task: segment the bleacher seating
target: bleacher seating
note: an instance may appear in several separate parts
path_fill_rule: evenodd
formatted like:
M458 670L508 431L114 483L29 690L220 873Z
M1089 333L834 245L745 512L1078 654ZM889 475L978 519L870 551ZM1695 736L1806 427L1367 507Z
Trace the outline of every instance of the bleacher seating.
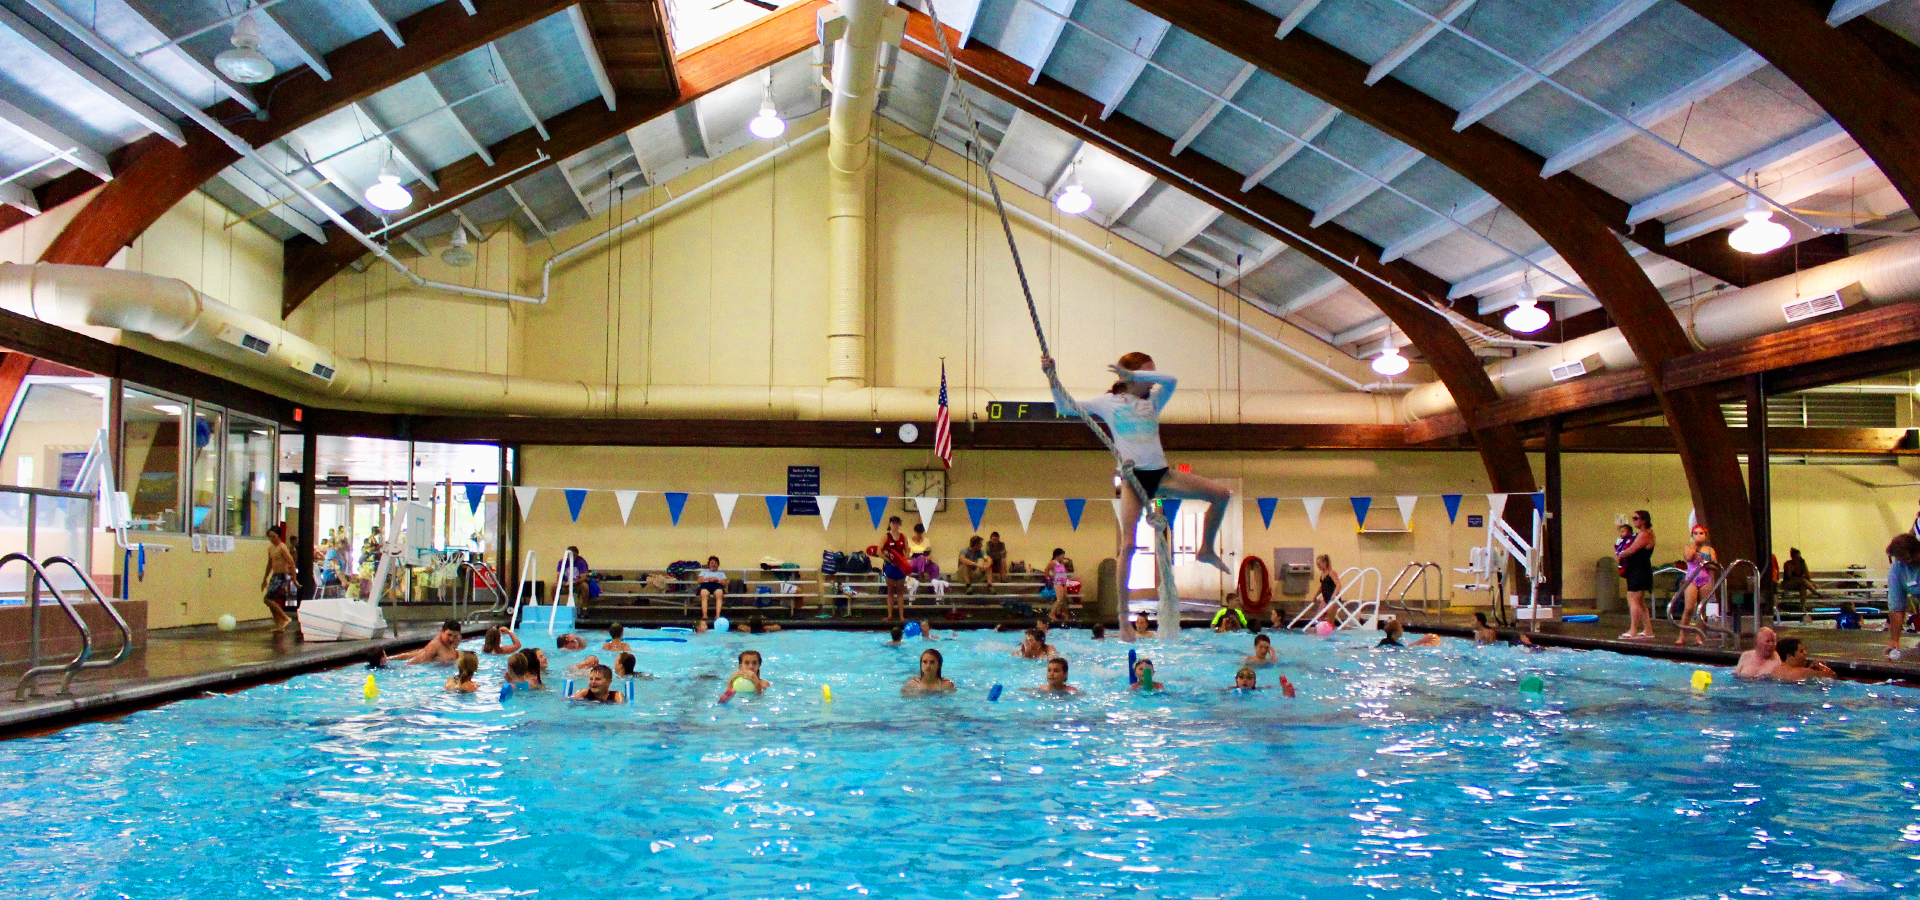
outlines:
M735 623L756 612L772 623L839 618L882 620L886 613L885 583L879 572L823 576L817 568L726 570L730 578L744 582L745 592L728 592L724 612ZM674 578L666 569L597 569L602 594L597 599L582 600L578 620L587 629L615 622L630 624L690 620L699 616L697 578ZM991 594L980 584L971 595L956 581L940 595L931 584L920 584L908 597L908 618L999 620L1044 615L1052 602L1039 596L1047 581L1041 572L1024 572L998 578ZM1082 597L1076 594L1069 599L1077 614Z

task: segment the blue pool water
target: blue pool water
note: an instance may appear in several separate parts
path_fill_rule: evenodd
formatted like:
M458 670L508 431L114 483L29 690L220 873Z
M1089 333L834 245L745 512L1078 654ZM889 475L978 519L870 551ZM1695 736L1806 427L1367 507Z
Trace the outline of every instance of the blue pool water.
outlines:
M662 677L638 683L633 706L583 708L548 694L497 700L501 658L486 659L479 696L443 694L444 669L389 669L377 702L361 698L365 669L348 668L227 695L212 695L0 747L0 891L32 898L597 897L1544 897L1913 896L1920 891L1920 691L1846 683L1815 687L1732 683L1723 668L1705 695L1690 690L1688 666L1607 654L1468 647L1377 653L1366 635L1276 637L1282 665L1260 671L1263 685L1287 673L1300 696L1224 694L1249 638L1189 633L1173 648L1141 643L1173 690L1148 698L1123 692L1126 645L1056 634L1084 693L1073 699L1033 696L1042 664L1011 657L1012 635L972 634L937 642L961 691L955 698L907 700L897 694L923 643L887 649L881 636L839 633L701 636L682 644L637 643L642 668ZM718 707L719 681L744 646L763 650L772 691ZM1547 682L1540 698L1515 689L1531 673ZM1009 688L998 704L985 699L994 682Z

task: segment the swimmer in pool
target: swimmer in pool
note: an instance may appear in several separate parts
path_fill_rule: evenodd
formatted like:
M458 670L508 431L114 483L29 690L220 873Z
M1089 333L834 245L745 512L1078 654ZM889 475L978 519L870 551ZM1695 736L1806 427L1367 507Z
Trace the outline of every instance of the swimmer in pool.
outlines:
M566 673L570 675L583 675L589 673L592 668L602 664L596 655L589 655L585 659L567 666Z
M892 647L897 647L903 645L904 630L903 626L895 625L890 630L890 639L885 646Z
M1255 670L1249 666L1243 666L1236 672L1234 687L1230 690L1234 692L1250 692L1262 689L1257 684L1257 676Z
M1734 673L1736 678L1770 678L1781 664L1778 648L1779 642L1777 634L1772 628L1764 626L1757 631L1754 647L1742 653L1739 658Z
M511 629L503 625L496 625L488 628L483 643L482 653L490 655L510 655L522 649L522 643ZM510 646L505 645L505 641L512 641Z
M761 635L782 631L782 625L766 623L763 616L757 612L750 616L747 625L748 634Z
M641 672L636 670L637 659L632 652L621 652L615 661L614 670L616 677L651 679L657 677L649 673Z
M605 651L623 651L631 649L630 645L623 640L624 626L620 623L612 623L608 628L609 640L604 643L601 649Z
M442 623L440 631L421 649L406 657L409 664L428 664L451 665L458 659L462 627L457 620L448 620Z
M577 634L568 633L559 636L556 640L557 649L564 650L584 650L587 642Z
M1835 672L1823 663L1809 659L1806 645L1799 638L1785 638L1778 641L1778 649L1781 662L1770 677L1783 682L1800 682L1816 677L1835 678Z
M1027 630L1020 646L1014 651L1015 655L1025 659L1041 659L1050 658L1056 655L1057 650L1046 643L1045 632L1036 628Z
M1277 663L1277 656L1272 646L1271 640L1267 635L1261 634L1254 637L1253 643L1254 653L1244 658L1243 665L1248 666L1265 666Z
M724 680L730 691L735 680L741 678L746 678L754 684L754 693L763 693L771 684L760 677L763 662L761 654L754 650L741 651L737 659L738 666L735 672Z
M1134 638L1154 638L1156 633L1147 612L1137 612L1132 626Z
M954 683L943 676L943 658L939 651L930 648L923 651L919 658L919 673L904 684L901 690L903 696L953 693L956 689Z
M920 626L920 635L924 641L933 641L940 640L929 626L929 624L926 620L922 620L918 623Z
M1165 682L1159 681L1154 678L1154 667L1152 661L1146 658L1138 658L1133 665L1134 681L1128 685L1128 691L1155 692L1163 690L1168 686Z
M509 657L506 671L503 682L517 689L524 687L528 689L536 689L543 686L538 680L531 675L529 670L531 656L523 652L515 654Z
M1386 620L1381 626L1386 635L1375 646L1382 648L1394 648L1436 646L1440 643L1439 635L1430 633L1423 636L1409 644L1401 642L1404 632L1404 625L1397 620Z
M479 655L471 651L463 651L459 653L455 675L447 680L444 689L449 692L464 693L475 693L479 687L472 679L477 672L479 664Z
M1048 661L1046 676L1047 680L1045 685L1041 687L1027 688L1028 692L1041 693L1077 693L1078 689L1068 683L1068 677L1069 667L1066 659L1056 657Z
M596 665L588 672L588 686L570 696L571 700L616 704L626 703L626 698L623 693L612 688L613 672L608 666Z

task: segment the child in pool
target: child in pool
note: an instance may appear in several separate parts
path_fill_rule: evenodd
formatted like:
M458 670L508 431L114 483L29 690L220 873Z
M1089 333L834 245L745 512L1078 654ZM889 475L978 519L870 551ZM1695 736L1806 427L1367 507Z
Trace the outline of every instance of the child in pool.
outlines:
M493 655L510 655L522 649L522 643L511 629L503 625L496 625L488 628L483 643L482 653ZM506 646L505 641L511 641L511 646Z
M1155 632L1152 626L1151 621L1147 613L1143 611L1137 612L1132 626L1134 637L1139 638L1151 638L1155 636Z
M1441 642L1440 635L1431 633L1426 634L1409 644L1402 642L1404 627L1402 623L1396 619L1383 622L1381 626L1386 635L1375 646L1383 648L1394 648L1436 646Z
M782 631L782 625L766 623L763 616L757 612L750 616L747 626L749 634L759 635Z
M543 650L535 648L525 648L509 658L509 662L506 680L517 688L544 689L544 676L547 666L547 660Z
M1027 688L1028 691L1036 693L1077 693L1078 689L1068 683L1068 675L1069 669L1067 659L1056 657L1049 660L1047 664L1046 683L1043 687Z
M1045 631L1035 628L1027 631L1023 637L1022 643L1015 651L1015 655L1025 659L1037 659L1050 658L1056 654L1056 649L1046 643Z
M1165 682L1154 680L1154 667L1152 661L1146 658L1139 658L1134 662L1133 671L1135 679L1128 687L1129 691L1152 692L1163 690L1168 686Z
M1091 639L1097 641L1105 639L1105 629L1103 624L1096 623L1091 626Z
M386 653L383 649L375 648L367 652L365 656L366 666L369 669L386 669L388 658Z
M1235 693L1246 693L1262 689L1257 684L1257 678L1255 670L1248 666L1243 666L1236 672L1234 687L1230 690Z
M567 633L556 638L556 648L562 650L584 650L587 642L577 634Z
M910 696L941 693L953 693L956 689L954 683L943 676L943 655L938 651L930 648L923 651L919 658L919 673L904 684L901 691L904 696Z
M636 666L637 660L632 652L622 652L616 659L614 670L616 677L650 679L656 678L651 674L637 671Z
M920 634L923 640L930 641L935 641L939 639L930 627L927 620L919 620Z
M623 640L624 626L620 623L612 623L608 628L609 640L603 644L602 650L609 651L623 651L631 649L630 645Z
M899 625L893 625L890 630L890 638L885 646L892 647L902 646L904 637L904 627Z
M590 655L584 659L567 667L566 672L570 675L581 675L589 673L592 668L602 664L596 655Z
M1254 653L1243 660L1243 666L1263 666L1277 663L1277 656L1272 646L1271 640L1267 635L1261 634L1254 637L1253 645Z
M479 665L478 655L472 651L461 651L457 657L456 674L447 680L445 690L450 692L471 693L478 691L478 686L473 680Z
M613 672L608 666L596 665L588 672L588 685L585 689L575 692L569 699L574 700L614 704L626 703L626 698L623 693L612 688Z
M738 666L735 672L724 680L730 691L736 679L745 678L752 682L754 693L763 693L771 684L760 677L763 662L761 654L754 650L745 650L740 653L737 659Z

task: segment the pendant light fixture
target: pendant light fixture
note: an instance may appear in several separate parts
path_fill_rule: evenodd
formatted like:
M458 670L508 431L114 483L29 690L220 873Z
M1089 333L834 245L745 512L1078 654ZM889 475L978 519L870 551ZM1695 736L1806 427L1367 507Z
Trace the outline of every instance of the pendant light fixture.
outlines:
M1785 246L1791 239L1791 232L1787 227L1772 220L1772 212L1758 194L1749 193L1744 213L1745 223L1732 231L1728 238L1729 245L1739 252L1756 255L1767 253Z
M1523 279L1519 297L1514 306L1503 316L1503 321L1507 328L1516 333L1524 334L1536 332L1545 327L1551 320L1550 315L1544 309L1540 308L1529 281Z
M413 198L408 190L402 183L390 152L382 167L376 183L366 189L364 195L367 202L378 209L389 212L403 210L410 206Z
M215 56L215 67L225 76L237 82L248 84L264 83L275 75L276 68L272 61L258 50L260 38L258 25L252 14L248 13L236 20L230 40L232 47Z

